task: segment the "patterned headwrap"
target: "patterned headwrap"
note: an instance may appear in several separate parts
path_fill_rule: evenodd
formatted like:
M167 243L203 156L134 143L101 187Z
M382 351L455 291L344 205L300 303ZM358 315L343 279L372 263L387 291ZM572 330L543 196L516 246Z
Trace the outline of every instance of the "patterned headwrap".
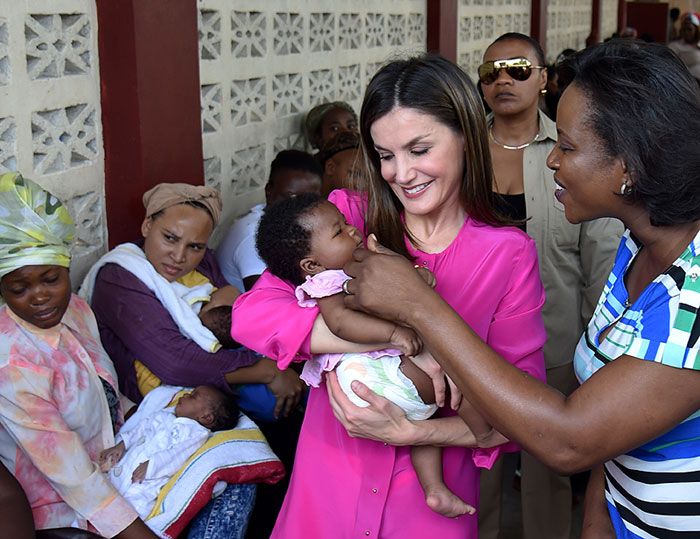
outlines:
M182 183L161 183L148 190L143 196L143 203L146 210L146 217L150 217L156 213L175 205L190 202L197 202L205 206L212 218L214 223L214 228L218 223L222 209L222 202L218 190L211 187L193 185Z
M69 249L74 233L74 223L66 208L56 197L33 182L14 172L0 175L0 278L15 270L28 265L56 265L68 268L71 256Z

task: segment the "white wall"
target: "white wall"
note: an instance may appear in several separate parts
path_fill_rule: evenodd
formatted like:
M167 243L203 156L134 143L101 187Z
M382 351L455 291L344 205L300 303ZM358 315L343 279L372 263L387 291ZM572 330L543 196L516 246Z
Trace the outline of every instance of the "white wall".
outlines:
M552 63L559 53L567 47L576 50L584 49L586 38L590 35L592 0L549 0L547 7L547 33L546 54L548 62Z
M618 0L601 0L600 32L600 39L604 40L610 37L618 31Z
M344 2L275 0L200 0L200 67L202 106L202 131L206 183L220 188L224 199L224 229L230 221L264 199L263 189L269 172L269 165L278 151L289 148L304 149L302 123L305 112L317 104L334 100L348 101L358 112L366 84L380 65L393 55L425 51L426 19L426 2L422 0L348 0Z
M76 241L73 250L72 280L75 284L106 246L104 208L104 158L101 123L96 14L94 0L0 0L0 172L16 170L48 189L65 202L77 225Z
M459 65L476 81L477 77L477 68L481 64L485 50L496 38L507 32L518 32L529 35L531 14L530 10L531 0L461 0L458 9L458 37L457 56Z

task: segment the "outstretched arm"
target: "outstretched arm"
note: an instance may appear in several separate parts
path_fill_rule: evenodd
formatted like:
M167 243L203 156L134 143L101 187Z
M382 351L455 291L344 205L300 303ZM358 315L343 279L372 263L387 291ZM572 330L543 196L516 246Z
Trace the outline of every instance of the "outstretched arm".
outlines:
M388 253L378 254L358 249L355 253L356 261L344 269L355 277L350 284L351 295L346 300L350 305L414 327L447 373L491 424L509 438L517 441L543 462L563 473L572 473L606 461L666 432L700 408L700 372L674 368L626 356L621 357L603 367L568 398L506 362L477 336L446 303L416 276L411 265L402 258ZM382 294L381 290L393 290L391 295Z

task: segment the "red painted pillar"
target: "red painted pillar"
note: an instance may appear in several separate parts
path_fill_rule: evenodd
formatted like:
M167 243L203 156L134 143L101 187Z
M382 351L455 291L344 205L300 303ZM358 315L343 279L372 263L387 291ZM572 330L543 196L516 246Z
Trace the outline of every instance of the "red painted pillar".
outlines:
M458 4L457 0L427 0L427 48L428 52L438 53L447 58L453 62L457 62L457 36L458 14Z
M196 184L203 184L203 160L200 121L200 99L197 13L197 0L96 0L100 65L102 118L105 152L105 184L107 221L110 247L139 237L144 212L140 197L148 188L162 181L178 181Z
M627 25L627 0L618 0L618 8L617 12L618 16L618 24L617 26L618 30L618 34L621 34Z
M591 32L586 40L586 46L590 46L600 42L600 0L592 0L591 25Z
M547 26L547 0L531 0L531 37L539 42L546 56L547 48L546 50Z

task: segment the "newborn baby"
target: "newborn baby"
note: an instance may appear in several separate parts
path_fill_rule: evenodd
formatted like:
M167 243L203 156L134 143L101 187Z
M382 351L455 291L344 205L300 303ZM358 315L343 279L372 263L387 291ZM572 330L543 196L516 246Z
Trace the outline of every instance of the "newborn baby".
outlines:
M211 431L233 429L238 422L239 412L234 399L212 386L198 386L190 393L184 395L174 404L170 404L164 408L153 410L149 409L149 394L139 406L138 410L129 418L116 437L117 445L101 452L98 463L102 472L108 472L110 480L117 489L132 505L144 519L149 515L159 491L170 478L207 439Z

